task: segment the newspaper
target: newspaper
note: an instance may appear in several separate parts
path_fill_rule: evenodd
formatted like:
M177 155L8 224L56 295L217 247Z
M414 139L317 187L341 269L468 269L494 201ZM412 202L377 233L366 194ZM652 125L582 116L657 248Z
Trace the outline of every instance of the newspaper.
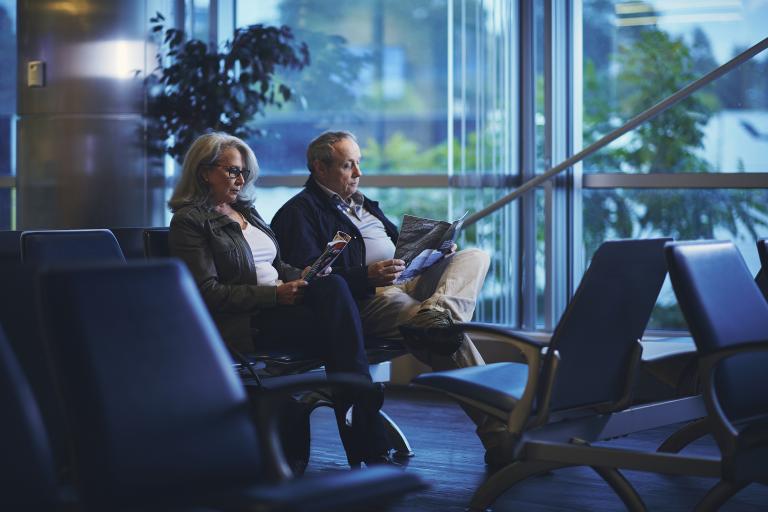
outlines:
M324 251L315 261L311 266L304 278L305 281L310 282L325 271L335 260L344 249L349 241L351 240L351 236L338 230L333 239L328 242Z
M405 261L406 268L394 283L398 284L403 283L417 276L436 263L444 258L451 250L465 219L469 212L467 211L457 220L452 223L407 215L404 216L397 243L394 257Z

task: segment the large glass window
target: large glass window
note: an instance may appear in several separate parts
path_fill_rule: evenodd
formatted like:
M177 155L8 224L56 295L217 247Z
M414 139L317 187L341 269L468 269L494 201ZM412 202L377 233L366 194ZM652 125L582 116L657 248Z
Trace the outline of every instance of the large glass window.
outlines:
M0 75L0 229L11 229L15 227L15 133L16 111L16 81L17 57L16 46L17 42L16 29L16 0L0 0L0 66L4 71Z
M748 174L768 172L768 56L758 55L662 114L624 136L584 161L583 226L583 248L586 262L603 240L614 238L669 236L679 239L728 239L736 242L754 272L759 267L754 240L768 235L768 194L764 188L768 181ZM583 92L582 105L584 146L588 145L762 39L768 19L768 5L758 2L635 1L583 0ZM670 287L664 287L650 325L657 328L685 328Z

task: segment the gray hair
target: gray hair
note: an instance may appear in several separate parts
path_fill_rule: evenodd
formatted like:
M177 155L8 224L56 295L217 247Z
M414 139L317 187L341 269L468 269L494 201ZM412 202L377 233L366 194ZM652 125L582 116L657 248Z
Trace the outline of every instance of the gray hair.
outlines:
M320 161L327 164L333 163L333 145L342 140L349 139L357 143L357 139L351 132L345 131L326 131L311 141L307 149L306 157L307 159L307 167L310 172L313 172L313 162Z
M259 170L258 163L253 152L247 144L239 138L220 132L213 132L202 135L195 140L187 152L184 159L181 176L168 203L171 212L175 212L185 206L193 205L198 206L210 205L210 187L205 181L201 170L208 165L216 163L223 151L229 148L234 148L240 152L245 166L251 173L238 194L235 205L245 208L251 207L253 203L251 191Z

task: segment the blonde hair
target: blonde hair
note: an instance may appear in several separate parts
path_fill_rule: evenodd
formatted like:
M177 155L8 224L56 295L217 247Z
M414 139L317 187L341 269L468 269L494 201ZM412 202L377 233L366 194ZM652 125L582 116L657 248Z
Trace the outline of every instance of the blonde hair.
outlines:
M240 152L245 166L251 173L238 194L235 205L245 208L251 207L253 203L252 192L254 182L258 174L259 169L257 160L253 152L247 144L239 138L222 132L211 132L197 138L190 147L185 156L182 168L181 176L168 203L171 212L175 212L186 205L203 206L210 205L210 189L201 172L202 168L217 162L223 151L229 148L234 148Z

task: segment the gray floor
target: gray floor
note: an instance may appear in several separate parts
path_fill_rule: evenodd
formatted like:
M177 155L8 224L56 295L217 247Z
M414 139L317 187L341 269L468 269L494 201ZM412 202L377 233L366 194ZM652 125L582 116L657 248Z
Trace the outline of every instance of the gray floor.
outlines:
M400 512L433 511L464 511L474 490L486 477L482 447L473 432L473 425L455 403L436 397L401 388L388 391L385 409L398 423L408 437L416 453L405 470L420 474L431 485L428 490L407 497L393 505L390 510ZM524 482L505 494L494 506L494 511L577 511L623 510L622 504L603 481L586 468L571 468ZM661 475L626 471L625 476L632 482L644 500L649 511L686 511L691 509L713 483L713 479ZM312 416L313 448L308 474L336 470L347 470L333 415L327 408L320 408ZM751 511L768 510L768 486L753 484L734 497L722 511ZM666 428L646 432L610 442L636 449L653 449L673 428ZM715 454L713 441L707 438L689 448L699 453Z

